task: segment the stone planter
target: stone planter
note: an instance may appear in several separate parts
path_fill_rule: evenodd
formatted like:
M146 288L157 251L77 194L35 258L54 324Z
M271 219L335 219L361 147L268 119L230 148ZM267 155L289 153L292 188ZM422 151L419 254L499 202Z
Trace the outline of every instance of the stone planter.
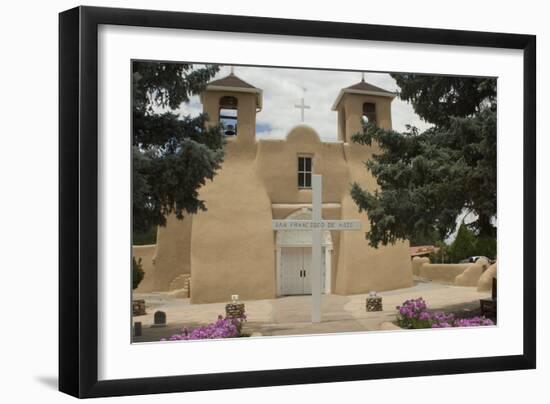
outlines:
M132 301L132 306L133 316L139 316L144 315L146 314L145 301L146 300L141 299L137 299Z
M167 323L166 317L166 313L162 311L156 311L154 314L154 324L150 326L154 328L166 327L166 321Z
M227 317L231 317L236 318L243 317L245 312L245 304L243 303L227 303L225 307L226 315Z
M382 297L378 296L370 296L366 298L366 311L369 312L383 311L382 301Z

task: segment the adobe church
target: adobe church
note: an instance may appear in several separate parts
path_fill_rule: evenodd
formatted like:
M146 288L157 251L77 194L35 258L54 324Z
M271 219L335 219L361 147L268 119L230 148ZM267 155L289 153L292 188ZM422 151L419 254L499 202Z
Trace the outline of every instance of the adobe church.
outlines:
M239 295L240 299L271 299L279 296L311 294L311 231L276 231L272 229L272 219L311 219L311 174L321 174L323 183L322 203L322 219L359 219L362 223L362 231L325 231L322 240L322 293L347 295L409 287L413 284L408 241L376 249L369 246L365 236L370 226L366 212L360 213L350 194L350 184L357 181L363 188L374 190L378 185L363 163L373 155L374 148L353 143L349 137L361 130L362 120L366 118L383 128L391 128L391 105L395 94L362 81L337 93L331 110L337 111L337 141L324 142L310 126L297 125L282 139L256 139L256 117L262 110L262 91L231 73L228 77L210 82L200 97L204 110L213 124L224 122L227 140L223 165L213 180L200 189L200 198L205 200L208 210L178 220L173 216L169 218L166 227L158 227L157 245L149 247L149 263L144 261L145 277L136 292L165 291L180 288L185 280L192 303L222 302L230 299L231 295ZM135 246L134 255L139 256L139 247Z

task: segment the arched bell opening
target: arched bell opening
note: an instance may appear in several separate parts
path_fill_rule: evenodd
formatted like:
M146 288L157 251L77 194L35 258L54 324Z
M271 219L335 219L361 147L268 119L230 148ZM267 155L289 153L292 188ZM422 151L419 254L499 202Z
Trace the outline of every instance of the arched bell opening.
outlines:
M363 122L367 122L372 124L377 125L376 106L376 104L371 102L367 102L363 104L363 109L362 118Z
M219 122L222 124L224 133L227 136L237 136L238 120L238 99L233 96L225 96L220 98L219 107Z

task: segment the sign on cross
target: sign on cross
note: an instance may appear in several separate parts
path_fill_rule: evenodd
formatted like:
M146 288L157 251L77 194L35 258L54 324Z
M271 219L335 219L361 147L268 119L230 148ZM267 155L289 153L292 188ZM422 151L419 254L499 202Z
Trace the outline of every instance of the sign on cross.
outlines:
M312 220L272 220L272 226L274 230L283 231L299 230L304 231L312 231L312 276L311 280L312 300L312 311L311 316L313 324L321 322L321 292L322 284L321 279L322 267L322 231L331 230L329 231L361 230L361 220L322 220L322 175L312 175Z

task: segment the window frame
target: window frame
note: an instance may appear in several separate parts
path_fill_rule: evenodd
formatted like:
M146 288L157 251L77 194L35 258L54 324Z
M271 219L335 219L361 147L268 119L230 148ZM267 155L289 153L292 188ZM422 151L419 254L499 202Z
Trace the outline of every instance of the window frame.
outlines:
M312 189L312 178L314 167L313 163L314 158L313 154L297 154L297 186L299 190L308 189ZM310 160L309 168L311 169L308 172L307 168L306 159ZM300 183L300 177L301 173L303 176L303 184ZM301 159L304 159L303 170L301 166ZM308 183L307 178L309 174L309 186L306 184Z

